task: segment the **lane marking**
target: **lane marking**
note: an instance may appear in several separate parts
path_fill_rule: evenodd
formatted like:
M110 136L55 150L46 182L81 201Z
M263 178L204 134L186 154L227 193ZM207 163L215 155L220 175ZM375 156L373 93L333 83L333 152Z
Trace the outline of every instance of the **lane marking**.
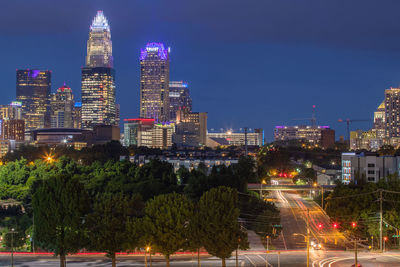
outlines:
M247 260L255 267L256 267L256 264L246 255L244 255Z

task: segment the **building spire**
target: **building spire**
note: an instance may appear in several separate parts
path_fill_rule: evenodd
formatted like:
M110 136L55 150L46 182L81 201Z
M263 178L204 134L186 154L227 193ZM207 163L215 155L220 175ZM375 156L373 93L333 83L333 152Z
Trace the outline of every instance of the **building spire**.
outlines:
M95 17L92 22L92 26L91 24L90 29L92 31L101 30L105 30L110 31L110 27L106 18L103 13L103 11L99 10L101 11L97 11L97 13Z

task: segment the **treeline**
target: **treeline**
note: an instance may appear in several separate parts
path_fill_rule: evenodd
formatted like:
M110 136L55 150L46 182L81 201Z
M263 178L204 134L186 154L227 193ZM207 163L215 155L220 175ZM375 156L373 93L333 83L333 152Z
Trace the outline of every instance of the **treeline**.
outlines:
M398 229L400 229L400 178L396 175L390 175L385 179L383 179L377 183L370 183L360 180L356 183L352 183L347 186L339 182L332 193L325 193L324 198L326 204L325 208L327 213L334 221L338 223L340 230L352 236L363 238L367 238L374 243L374 248L378 248L380 232L379 226L380 218L380 199L382 195L383 235L387 237L387 246L394 246L399 243L399 238L393 238L392 235L398 235ZM355 222L356 228L351 224ZM320 196L317 202L320 203Z
M274 205L260 200L258 195L247 191L247 182L257 176L254 159L247 157L241 158L236 166L214 166L209 173L203 168L190 171L182 167L175 175L172 165L162 161L152 161L141 166L125 161L94 162L88 166L66 157L62 157L50 162L39 160L33 162L23 159L0 166L0 199L14 199L23 203L25 213L15 216L26 221L26 215L30 220L31 226L14 221L17 233L31 234L34 214L33 239L36 246L61 256L60 266L64 265L65 255L84 249L105 252L115 262L115 253L122 251L130 251L140 247L150 247L152 252L164 253L168 263L169 255L181 250L199 251L203 247L211 254L224 259L230 256L233 250L247 248L247 235L245 229L254 230L261 235L272 234L272 224L279 224L279 213Z

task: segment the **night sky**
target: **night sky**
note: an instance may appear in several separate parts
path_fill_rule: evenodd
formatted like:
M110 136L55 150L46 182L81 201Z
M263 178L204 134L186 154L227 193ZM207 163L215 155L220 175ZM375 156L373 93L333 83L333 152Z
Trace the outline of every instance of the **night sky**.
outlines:
M183 80L189 83L195 111L207 111L209 116L209 129L251 127L264 127L267 140L272 141L274 125L292 125L310 122L292 119L311 117L312 104L317 106L317 124L329 125L340 134L345 134L345 125L336 122L338 118L371 119L371 123L354 123L353 128L369 128L372 124L373 112L383 99L385 88L400 86L400 23L399 18L400 0L334 0L330 1L312 0L239 0L156 0L70 0L66 1L42 0L2 0L0 10L1 104L6 104L15 99L15 69L35 68L52 70L52 92L65 82L73 89L76 99L80 99L80 68L84 65L89 28L97 10L103 10L110 23L116 72L117 102L121 104L121 119L137 117L139 113L139 51L148 42L162 42L171 47L171 80Z

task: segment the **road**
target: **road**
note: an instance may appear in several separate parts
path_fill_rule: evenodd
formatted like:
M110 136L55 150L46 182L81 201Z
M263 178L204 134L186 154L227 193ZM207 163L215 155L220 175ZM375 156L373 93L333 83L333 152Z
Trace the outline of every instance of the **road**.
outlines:
M311 251L311 257L310 266L315 267L348 267L354 264L354 253L342 251ZM372 253L359 252L359 262L364 267L400 267L400 252ZM42 267L59 266L59 262L57 258L46 256L34 257L36 256L24 256L18 255L15 259L15 267ZM67 258L67 267L100 267L111 266L111 262L103 256L71 256ZM306 263L305 250L300 251L282 251L280 254L280 267L305 267ZM266 253L260 252L250 252L240 252L239 259L239 266L244 267L266 267ZM171 260L171 267L197 266L196 255L186 255L182 256L173 256ZM144 266L144 256L119 256L117 263L117 267L140 266ZM212 267L221 266L221 260L214 257L206 256L202 256L201 266L208 267ZM272 252L268 257L268 266L278 267L278 256L276 252ZM152 266L156 267L165 266L165 262L162 257L158 256L152 258ZM10 266L9 255L0 255L0 266ZM227 266L231 267L235 266L235 258L231 257L227 262Z
M281 214L281 222L283 230L280 237L272 242L276 248L281 250L302 249L306 248L305 235L307 234L306 222L308 217L310 228L310 240L315 240L322 244L325 249L345 249L346 239L338 230L333 227L333 223L316 202L306 200L297 193L292 191L288 192L278 190L270 193L270 197L276 200L276 204L280 210Z

